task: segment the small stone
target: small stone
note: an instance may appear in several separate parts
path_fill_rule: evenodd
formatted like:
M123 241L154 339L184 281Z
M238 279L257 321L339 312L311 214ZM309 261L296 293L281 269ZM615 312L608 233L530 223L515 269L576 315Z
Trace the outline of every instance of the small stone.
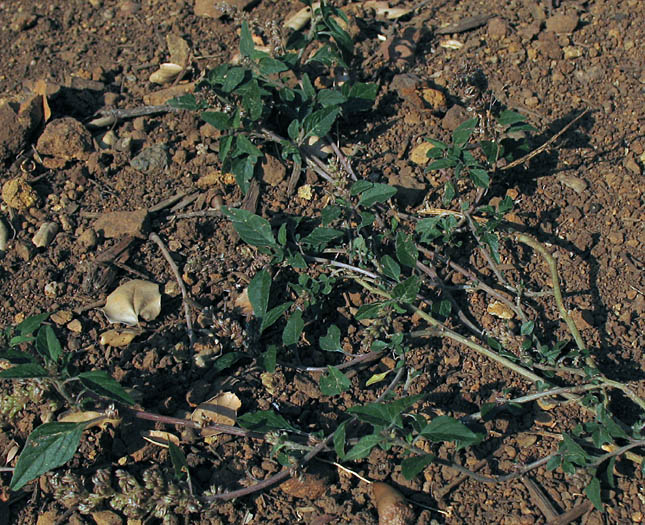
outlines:
M176 280L172 280L167 282L166 282L163 293L172 297L177 297L181 292L181 291L178 284Z
M621 231L611 231L607 237L609 241L613 244L617 244L615 245L622 244L624 241L624 237Z
M319 498L327 491L328 485L328 480L324 477L313 474L304 473L290 478L279 486L280 490L291 497L298 498L303 498L315 500Z
M202 16L216 18L220 18L225 16L226 12L219 8L219 4L224 2L215 2L212 0L195 0L194 13L197 16ZM227 0L225 3L240 10L245 8L257 0Z
M487 33L490 38L494 40L498 40L502 39L508 35L509 29L508 25L505 20L499 17L494 17L488 21L487 28Z
M12 208L19 210L23 210L35 205L38 200L38 196L28 183L21 177L16 177L4 182L2 189L2 198L5 203Z
M504 319L512 319L515 315L512 309L505 304L499 301L494 301L489 303L487 307L487 312L492 315L499 318Z
M44 512L40 513L37 520L36 525L54 525L59 522L60 517L58 513L54 510Z
M0 252L6 251L8 242L10 235L9 230L4 220L0 217Z
M148 214L146 210L137 210L131 212L121 211L104 213L94 222L93 229L98 233L102 233L104 237L109 238L119 237L123 235L130 235L135 237L144 238L143 231Z
M218 171L216 172L212 172L205 175L199 178L195 183L197 187L202 188L206 188L214 186L222 181L222 174Z
M33 254L33 249L31 245L26 243L22 241L17 241L15 244L15 249L17 254L19 258L26 262L30 260Z
M145 148L136 156L130 161L130 165L135 169L144 173L154 173L164 171L168 166L168 156L165 145L157 144L152 146Z
M537 440L537 436L533 434L526 433L522 433L517 436L516 441L517 445L522 449L528 448L535 444Z
M627 169L635 175L640 176L642 172L641 168L635 160L633 155L630 154L625 157L624 164L625 168Z
M430 107L435 113L442 113L446 111L447 105L447 100L445 94L441 91L437 89L431 88L425 88L421 90L421 96L423 99Z
M557 178L562 184L569 188L574 190L576 193L580 194L584 192L587 188L587 184L584 180L574 176L570 175L558 174Z
M92 512L91 515L97 525L122 525L123 519L119 515L114 512L107 510L101 511Z
M81 333L82 331L82 326L81 322L77 319L74 319L66 325L67 329L74 333Z
M560 34L565 34L572 33L576 28L578 24L578 17L573 14L557 14L547 19L546 24L546 30L549 31Z
M513 459L517 456L517 452L515 448L509 445L508 445L503 448L505 454L508 458L512 460Z
M123 348L128 346L136 336L137 337L141 331L129 329L122 330L110 329L100 335L99 342L101 345L114 347L115 348Z
M69 310L60 310L51 314L50 319L55 323L60 326L64 325L69 322L70 322L73 316L72 312Z
M430 160L426 153L435 147L429 142L424 141L413 148L410 154L410 160L416 164L422 166L426 165Z
M93 229L84 229L78 237L77 241L82 248L86 251L91 249L95 247L97 243L97 235Z
M58 232L59 228L58 224L54 222L46 222L41 225L39 229L33 237L32 242L37 248L43 248L49 246Z
M569 312L578 330L587 330L593 328L593 317L590 311L582 311L577 309Z
M40 154L47 155L63 160L86 160L92 150L92 137L88 130L78 121L70 117L65 117L56 119L47 124L37 143L37 148Z
M578 58L582 56L582 49L578 47L574 46L565 46L563 49L565 59L571 59Z
M443 128L449 131L453 131L461 124L467 120L470 116L467 110L463 107L458 105L454 105L447 111L441 122Z
M53 298L57 297L60 293L62 289L62 284L53 280L45 285L44 290L45 295L49 298Z

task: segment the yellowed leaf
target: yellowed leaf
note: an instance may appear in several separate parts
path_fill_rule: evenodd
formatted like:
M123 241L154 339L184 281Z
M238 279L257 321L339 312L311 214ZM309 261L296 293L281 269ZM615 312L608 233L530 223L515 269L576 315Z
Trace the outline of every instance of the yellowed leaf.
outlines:
M180 439L175 435L166 431L150 430L142 433L143 439L157 446L164 448L168 448L168 442L172 443L178 447L180 443Z
M188 63L190 52L190 48L187 42L179 36L173 33L168 33L166 36L166 41L171 60L174 64L178 64L184 69Z
M58 422L66 422L75 423L88 422L88 426L85 428L90 428L94 426L97 426L103 429L109 424L111 424L115 427L119 425L121 421L120 417L115 419L109 418L97 419L104 415L96 411L80 411L68 410L57 417ZM93 420L97 421L90 423Z
M515 315L513 311L510 307L503 303L499 301L494 301L489 303L487 307L487 312L492 315L499 318L504 319L512 319Z

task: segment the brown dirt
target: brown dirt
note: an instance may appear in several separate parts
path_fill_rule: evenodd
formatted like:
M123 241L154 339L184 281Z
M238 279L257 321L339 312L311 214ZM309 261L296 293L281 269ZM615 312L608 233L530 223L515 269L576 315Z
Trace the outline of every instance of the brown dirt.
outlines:
M444 138L450 135L442 112L424 111L394 77L406 72L447 94L447 106L470 105L465 79L479 69L498 102L524 113L541 132L531 144L539 146L586 106L592 110L550 149L494 185L490 195L518 194L517 221L556 251L569 306L574 312L601 369L611 378L630 382L645 395L643 244L643 180L645 71L643 63L645 4L639 0L562 1L560 6L530 0L486 3L470 0L456 3L432 0L405 22L365 26L358 37L361 79L381 84L376 110L342 130L341 143L357 147L353 163L359 177L374 176L426 192L434 185L409 158L409 151L424 137ZM383 389L360 387L382 364L356 373L352 393L333 401L319 395L316 376L278 367L271 394L248 358L224 374L188 367L184 358L188 346L180 294L163 295L162 316L144 326L144 333L125 349L100 346L99 337L109 326L100 311L83 307L102 300L120 281L141 277L173 288L174 276L155 244L145 238L156 231L172 251L194 300L211 312L196 316L198 344L215 352L241 349L246 343L246 320L233 303L247 282L267 261L237 240L228 223L218 218L169 219L168 208L123 228L137 235L118 266L96 268L93 259L119 241L93 230L94 221L106 212L146 210L182 191L198 195L180 211L203 210L218 194L227 205L241 201L239 190L222 182L207 188L196 184L200 178L217 172L216 138L194 113L172 113L121 122L113 130L120 139L132 139L132 151L98 147L104 130L90 130L94 141L70 146L78 129L63 129L66 138L40 159L31 153L43 132L29 112L18 119L15 106L0 111L0 150L5 164L0 183L24 173L36 196L21 210L2 209L2 218L13 233L0 266L0 326L8 326L41 311L71 310L73 316L55 329L79 369L106 369L125 386L136 388L144 409L170 415L189 410L188 400L204 400L223 390L234 391L242 401L241 412L279 405L282 415L309 431L333 432L342 407L370 401ZM36 81L47 80L52 119L69 118L85 124L102 107L143 107L145 96L157 89L147 78L167 57L165 35L172 31L192 46L192 81L200 72L228 60L237 45L237 23L195 15L192 1L62 1L9 0L0 2L1 90L7 99L24 100ZM368 478L396 484L408 498L443 512L417 509L420 523L546 523L522 481L487 486L467 479L442 498L436 495L458 475L448 468L432 465L412 483L402 477L397 453L374 450L367 460L348 465ZM314 488L275 489L214 507L211 518L191 516L190 523L377 523L367 484L331 467L311 478ZM432 391L431 408L459 417L475 411L506 388L525 393L529 385L507 371L455 345L431 346L424 342L412 352L409 363L424 374L412 385L411 393ZM474 452L459 452L456 457L469 467L486 457L485 474L503 473L555 450L558 435L585 419L579 410L564 406L553 411L555 427L537 432L531 409L516 418L487 423L488 440ZM197 485L234 489L278 471L268 444L227 436L207 447L187 431L181 438ZM114 429L93 429L75 457L65 468L88 479L97 468L130 468L134 475L155 462L170 469L166 452L138 438L151 424L132 420ZM645 509L642 474L627 462L619 462L615 489L605 492L606 513L590 510L578 522L588 524L641 522ZM32 524L40 513L77 523L94 522L56 500L44 481L2 507L0 522ZM326 184L309 174L315 199L286 198L286 182L262 186L258 213L271 218L281 213L308 215L321 206ZM532 473L560 513L582 503L586 479L540 469ZM2 419L2 457L43 420L41 409L29 404L12 420ZM247 13L261 25L297 8L296 2L262 0ZM521 272L535 287L547 281L543 265L522 250L504 256L521 264ZM164 145L166 169L133 169L130 159L149 146ZM487 298L473 293L464 304L486 329L503 333L504 325L485 313ZM466 32L442 35L436 29L475 14L496 15L488 24ZM361 326L351 322L344 297L329 305L331 315L344 317L350 341L360 348ZM60 228L51 246L34 249L31 239L42 223L55 222ZM533 304L556 336L566 334L551 304L547 301ZM400 36L414 55L382 45L377 34ZM304 365L324 366L328 357L312 354ZM309 498L322 479L328 480L323 497ZM462 262L485 268L475 255L460 255ZM440 46L448 38L464 44L457 51ZM11 394L13 386L4 382L0 395ZM630 420L619 401L613 410ZM452 448L442 445L438 455L448 457ZM3 488L8 486L9 474L2 473ZM410 0L397 4L410 7L418 4Z

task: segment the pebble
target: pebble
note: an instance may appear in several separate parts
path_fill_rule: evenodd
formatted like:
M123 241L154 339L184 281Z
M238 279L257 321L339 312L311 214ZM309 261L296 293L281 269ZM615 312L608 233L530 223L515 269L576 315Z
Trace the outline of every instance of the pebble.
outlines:
M565 59L571 59L578 58L582 56L582 49L578 47L574 46L565 46L563 49Z
M136 156L130 161L130 165L135 169L144 173L153 173L165 170L168 166L168 156L165 145L157 144L152 146L145 148Z
M50 318L55 324L59 325L64 325L72 320L73 315L70 310L60 310L51 314Z
M435 147L430 143L424 141L413 148L410 154L410 160L416 164L422 166L426 165L430 160L427 155L428 151Z
M549 31L560 34L567 33L572 33L576 28L578 24L578 16L571 14L556 14L556 15L549 17L546 22L546 30Z
M28 262L31 258L33 254L33 250L32 246L22 241L17 241L15 244L15 249L18 256L21 259L25 262Z
M64 160L86 160L92 150L92 137L88 130L84 127L82 123L70 117L66 117L52 120L45 128L37 143L37 149L41 155L47 155Z
M23 177L15 177L5 182L2 187L2 199L9 207L19 210L24 210L36 204L38 200L38 197L36 193Z
M148 215L147 210L136 210L131 212L121 211L103 213L100 217L96 219L93 225L93 229L97 232L102 232L105 238L115 238L124 235L128 235L143 238L143 229Z
M74 333L80 333L82 330L82 326L81 322L77 319L74 319L66 325L67 329Z
M54 222L46 222L41 225L39 229L33 237L31 242L38 248L43 248L49 246L58 232L59 228L58 224Z
M489 20L487 26L487 33L490 38L494 40L498 40L502 39L508 35L509 29L508 25L504 19L499 17L496 17Z
M463 107L458 105L454 105L447 111L441 122L443 128L449 131L453 131L461 124L469 118L470 116L467 110Z
M84 229L78 237L77 241L80 246L86 251L95 247L97 243L97 236L93 229Z
M7 246L8 242L10 236L8 227L6 225L5 221L0 217L0 251L6 251Z
M267 154L261 164L262 174L262 180L269 185L274 187L280 184L286 177L286 167L280 160L273 156Z
M567 187L573 190L579 194L583 193L587 188L587 184L584 180L574 176L568 175L560 174L557 176L557 180Z

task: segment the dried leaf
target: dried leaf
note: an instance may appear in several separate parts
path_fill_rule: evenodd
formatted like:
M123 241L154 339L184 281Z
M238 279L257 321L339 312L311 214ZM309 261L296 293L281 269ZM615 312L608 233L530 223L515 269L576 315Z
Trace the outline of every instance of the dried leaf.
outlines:
M142 433L143 439L155 445L164 448L169 448L168 442L172 443L178 447L180 443L180 439L175 435L165 431L152 430L150 431L146 431Z
M241 401L236 395L230 392L223 392L200 404L193 412L191 416L191 420L205 426L215 423L215 424L234 425L236 421L237 411L241 406ZM209 429L203 429L201 434L205 437L213 436L219 433Z
M505 304L499 301L494 301L489 303L487 307L487 312L492 315L499 318L504 319L512 319L515 315L512 309Z
M134 338L141 334L141 330L131 330L133 329L119 330L112 329L101 334L99 341L101 345L105 345L117 348L123 348L128 346Z
M132 280L120 286L107 297L106 304L103 311L110 323L123 323L132 326L138 325L139 320L139 316L148 321L154 319L159 315L161 308L161 296L158 285L151 282L140 280Z
M95 411L79 411L69 410L61 414L57 417L58 422L67 422L72 423L89 422L103 416L102 413ZM103 418L88 425L86 428L90 428L96 426L100 427L101 429L105 429L108 424L112 424L115 427L119 425L122 419L118 418Z
M150 75L149 80L151 82L162 85L164 84L171 83L179 74L184 69L181 65L174 63L162 63L157 71L156 71Z
M462 48L464 44L460 41L454 40L450 39L452 40L447 40L440 42L440 47L442 47L448 49L457 50Z
M404 16L410 13L412 9L399 8L395 8L389 7L388 2L384 1L367 1L363 3L363 7L370 9L374 9L377 16L383 16L389 19L396 19Z
M47 83L44 79L40 79L35 82L33 90L35 93L42 96L43 112L43 117L45 123L50 119L51 115L51 110L48 103L47 96Z
M240 311L247 317L251 317L254 313L253 308L250 302L248 295L248 287L243 290L243 291L237 298L235 301L235 306L240 309Z
M177 35L172 33L166 34L166 41L171 61L172 62L184 68L187 66L190 54L190 48L188 44L184 39Z
M312 15L313 10L320 8L320 2L316 2L310 7L305 7L301 9L293 15L285 20L284 25L285 28L289 28L295 31L298 31L302 29L310 22Z

